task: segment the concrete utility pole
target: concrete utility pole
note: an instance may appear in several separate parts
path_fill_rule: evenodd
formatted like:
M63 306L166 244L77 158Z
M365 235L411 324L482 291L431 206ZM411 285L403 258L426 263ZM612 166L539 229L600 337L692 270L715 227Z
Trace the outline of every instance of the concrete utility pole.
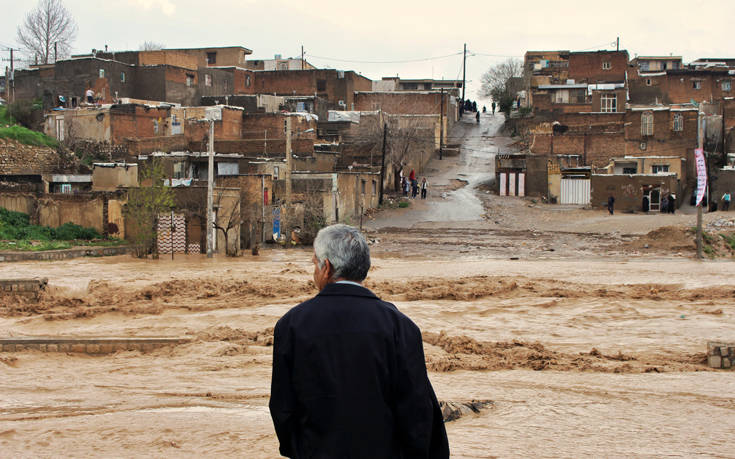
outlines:
M444 91L442 87L440 97L441 97L440 106L441 106L440 111L440 136L439 159L443 161L443 149L444 135L443 137L444 131Z
M462 103L464 103L465 98L466 76L466 61L467 47L465 42L464 46L463 59L463 74L462 95Z
M703 259L702 250L702 221L703 217L702 202L697 205L697 224L696 237L697 259ZM698 148L703 149L704 140L705 124L704 114L700 109L698 116ZM707 198L706 194L702 201Z
M387 127L387 123L385 123L383 133L382 151L381 160L380 179L379 192L379 205L383 205L384 186L383 181L384 183L385 163L386 149Z
M619 37L617 37L616 42L616 51L619 51L619 41L620 41Z
M214 121L212 118L209 122L208 157L208 177L207 200L207 230L206 234L207 242L207 258L212 258L214 250L214 238L215 234L214 229L213 189L214 185Z
M6 81L6 90L8 98L8 102L15 102L14 81L14 49L10 47L10 82Z
M291 211L292 186L291 179L292 158L291 145L291 117L287 116L285 121L286 141L285 154L286 158L285 171L284 177L286 182L286 195L285 199L286 211L287 213Z

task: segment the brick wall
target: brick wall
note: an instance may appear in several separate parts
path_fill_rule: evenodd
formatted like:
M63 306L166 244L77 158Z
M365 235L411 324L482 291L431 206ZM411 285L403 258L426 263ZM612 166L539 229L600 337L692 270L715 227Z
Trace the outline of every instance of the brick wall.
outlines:
M119 144L130 138L151 138L166 135L169 113L169 108L154 108L138 105L129 104L114 106L110 109L111 123L111 138L113 143Z
M615 210L620 212L629 211L640 211L642 207L643 191L644 187L661 187L661 194L674 193L678 196L682 196L676 177L672 176L608 175L597 175L593 174L591 178L591 206L596 207L602 207L606 206L609 195L615 196Z
M351 110L354 100L354 91L368 91L372 89L372 81L351 71L323 70L266 71L260 71L255 74L255 82L253 91L258 93L282 95L307 95L312 96L316 94L327 99L332 103L336 103L341 100L345 103L345 109Z
M243 132L242 137L248 139L285 139L285 121L287 117L291 119L292 140L298 139L316 139L317 122L312 119L302 116L292 115L288 115L280 113L245 113L242 118ZM304 132L310 129L314 130L311 132Z
M735 96L735 79L725 71L704 70L700 71L690 70L672 70L667 73L665 80L662 85L662 89L665 95L664 103L686 103L692 100L699 102L717 100L723 97L730 97ZM724 80L731 80L731 90L726 92L722 91L721 82ZM694 81L700 81L700 89L694 89Z
M569 78L574 79L576 83L583 82L593 83L600 82L621 82L626 80L625 73L628 66L628 55L627 51L598 51L594 52L582 52L570 53L569 58ZM603 69L603 62L610 62L610 69Z

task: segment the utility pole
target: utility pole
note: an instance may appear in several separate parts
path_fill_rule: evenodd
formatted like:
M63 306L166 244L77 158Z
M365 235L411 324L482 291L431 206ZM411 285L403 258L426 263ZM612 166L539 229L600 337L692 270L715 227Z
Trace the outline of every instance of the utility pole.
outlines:
M212 258L214 250L214 218L213 199L214 165L214 120L210 118L209 123L208 160L208 177L207 200L207 258Z
M466 76L466 61L467 47L465 42L464 46L463 57L463 74L462 95L462 103L464 103L465 98Z
M440 112L440 137L439 158L441 160L443 160L443 156L444 126L444 91L442 87L440 96L441 98L440 107L441 105Z
M702 202L700 201L697 205L697 221L696 238L697 258L702 260L702 221L703 217ZM705 121L701 107L700 106L698 114L698 149L703 150ZM704 201L703 197L702 201Z
M57 48L58 42L54 42L54 63L58 62L57 61Z
M383 181L384 183L385 163L386 150L387 128L387 123L384 123L383 138L382 146L381 165L380 173L379 196L379 206L383 204L384 186Z
M616 51L619 51L619 41L620 41L619 37L617 37L616 42Z
M287 217L290 217L292 192L291 173L292 163L291 140L291 117L286 115L285 124L285 132L286 138L285 157L286 161L284 179L285 177L286 192L285 201Z
M8 93L8 102L15 102L14 79L14 52L13 48L10 48L10 82L6 81L6 90Z
M301 70L303 70L305 69L304 56L304 48L302 44L301 49Z

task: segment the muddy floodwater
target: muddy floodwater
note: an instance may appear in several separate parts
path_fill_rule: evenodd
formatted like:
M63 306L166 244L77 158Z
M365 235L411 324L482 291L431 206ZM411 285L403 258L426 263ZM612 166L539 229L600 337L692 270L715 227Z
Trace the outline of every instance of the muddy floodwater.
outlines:
M735 379L730 371L712 371L704 365L707 340L734 340L735 264L728 262L702 263L685 259L478 259L477 254L397 257L374 247L374 264L367 285L413 318L422 329L430 378L440 401L492 400L492 406L446 424L453 457L734 457L731 432L735 432ZM266 250L261 257L210 260L181 256L177 260L141 261L125 257L0 265L0 277L47 276L52 289L40 301L6 303L0 309L2 336L168 336L189 338L187 344L145 352L125 351L103 356L26 351L0 354L0 457L104 456L109 457L174 457L209 456L263 458L278 457L276 439L268 411L272 332L276 320L297 302L314 294L308 250Z

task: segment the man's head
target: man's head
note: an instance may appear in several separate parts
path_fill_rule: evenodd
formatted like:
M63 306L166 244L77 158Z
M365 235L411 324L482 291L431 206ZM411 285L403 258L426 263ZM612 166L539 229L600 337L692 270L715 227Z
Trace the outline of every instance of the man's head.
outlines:
M369 248L366 240L358 230L350 226L342 224L336 224L321 229L314 240L314 252L313 261L315 266L314 275L314 282L319 290L323 289L327 284L339 280L347 280L355 282L361 282L366 278L368 271L371 266Z

